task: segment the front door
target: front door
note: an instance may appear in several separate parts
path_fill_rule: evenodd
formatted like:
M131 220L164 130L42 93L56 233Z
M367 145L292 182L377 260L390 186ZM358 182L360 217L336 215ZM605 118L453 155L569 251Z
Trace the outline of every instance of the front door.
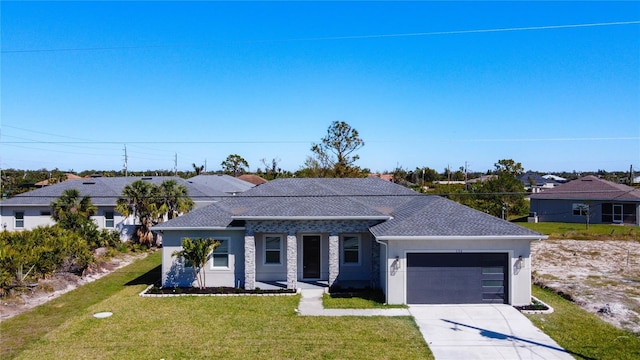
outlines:
M321 257L320 250L321 248L320 243L321 243L319 235L304 235L303 238L303 278L308 279L320 279L320 273Z
M616 223L622 223L623 221L623 205L621 204L613 204L613 222Z

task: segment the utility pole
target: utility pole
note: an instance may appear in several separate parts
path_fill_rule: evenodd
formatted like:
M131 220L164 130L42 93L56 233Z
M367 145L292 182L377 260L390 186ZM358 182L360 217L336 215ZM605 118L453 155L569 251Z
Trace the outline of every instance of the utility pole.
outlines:
M128 158L126 144L124 146L124 167L125 177L129 176L128 175Z
M174 156L174 176L177 176L177 153L175 153Z
M205 157L204 162L204 172L206 175L207 171L207 160Z

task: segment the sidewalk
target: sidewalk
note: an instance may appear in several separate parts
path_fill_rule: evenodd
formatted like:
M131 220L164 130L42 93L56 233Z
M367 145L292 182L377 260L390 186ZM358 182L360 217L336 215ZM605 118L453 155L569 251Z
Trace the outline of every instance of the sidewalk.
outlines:
M299 315L304 316L411 316L408 309L397 308L391 309L324 309L322 301L323 294L325 293L324 289L301 289L301 299L297 311Z

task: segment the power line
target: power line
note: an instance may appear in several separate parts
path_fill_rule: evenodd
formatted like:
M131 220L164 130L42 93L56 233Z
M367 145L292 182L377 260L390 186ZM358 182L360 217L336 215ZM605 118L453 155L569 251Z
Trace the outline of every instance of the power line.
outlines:
M0 53L8 54L15 53L65 52L95 51L116 50L131 50L155 48L194 47L210 47L216 44L239 44L297 42L326 41L373 39L386 38L417 37L470 34L529 31L552 30L575 28L601 27L608 26L636 25L640 24L640 20L626 21L576 24L554 25L522 27L482 29L443 31L389 34L356 35L300 38L236 41L218 41L214 43L186 44L149 45L127 46L62 48L40 49L8 50L2 50Z

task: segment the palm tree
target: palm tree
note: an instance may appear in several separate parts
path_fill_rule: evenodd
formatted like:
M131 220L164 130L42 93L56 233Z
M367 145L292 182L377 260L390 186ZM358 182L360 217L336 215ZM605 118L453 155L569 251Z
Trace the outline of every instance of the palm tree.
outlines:
M51 203L50 205L52 209L52 218L63 228L76 231L83 227L97 211L97 207L92 202L90 196L81 197L80 191L76 189L65 189L60 197Z
M192 163L192 166L196 174L196 175L200 175L203 171L204 169L204 165L201 165L199 166L194 163Z
M139 220L139 224L136 233L139 241L142 245L151 246L153 239L153 235L149 228L157 221L161 214L158 203L159 195L158 186L142 180L137 180L123 188L122 195L123 197L117 200L116 210L125 216L133 215Z
M190 265L193 269L196 280L200 289L203 289L206 285L206 272L202 271L206 264L210 253L214 251L220 244L220 241L209 238L200 238L192 239L187 237L183 239L182 250L175 252L171 255L184 258L189 266Z
M166 180L160 185L159 208L160 212L167 215L168 220L175 218L180 214L188 212L192 210L194 206L194 202L188 197L188 190L186 186L182 184L178 184L175 180Z

